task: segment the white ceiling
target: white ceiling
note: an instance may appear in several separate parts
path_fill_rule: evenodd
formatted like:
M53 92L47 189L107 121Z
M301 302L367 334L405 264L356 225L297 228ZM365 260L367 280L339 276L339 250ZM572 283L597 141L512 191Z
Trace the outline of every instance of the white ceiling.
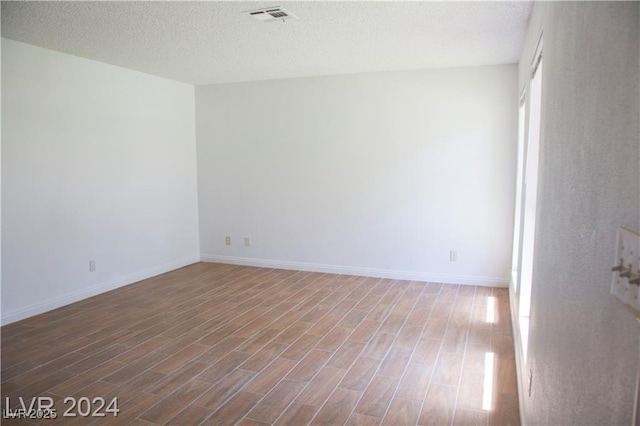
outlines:
M518 61L532 4L528 1L506 2L313 2L309 1L229 2L111 2L20 2L2 2L2 36L11 39L193 84L203 84L365 72L514 63ZM246 16L241 12L271 6L282 6L300 19L264 23Z

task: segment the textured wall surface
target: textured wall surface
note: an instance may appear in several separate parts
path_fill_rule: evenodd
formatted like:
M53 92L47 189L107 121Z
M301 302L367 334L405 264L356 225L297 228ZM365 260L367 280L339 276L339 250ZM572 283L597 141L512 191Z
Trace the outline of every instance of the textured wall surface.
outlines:
M507 285L512 239L517 110L516 69L515 65L407 72L363 74L196 87L197 136L201 251L202 259L239 262L251 264L446 282ZM458 262L449 261L449 250L458 250ZM224 246L224 236L232 236L232 246ZM244 236L251 237L251 247L244 247Z
M3 37L91 59L194 84L208 84L380 71L508 64L516 62L520 54L532 1L508 2L389 1L371 2L329 1L281 2L247 1L163 1L27 2L2 2ZM280 5L299 18L282 22L260 22L242 12Z
M2 199L2 284L3 322L15 321L198 260L194 90L192 86L8 40L2 40ZM89 272L89 260L96 260L96 272Z
M520 88L524 84L540 32L544 32L544 58L540 166L529 354L526 369L533 369L532 395L521 394L525 408L524 417L526 424L580 425L631 424L640 327L631 312L609 294L617 227L625 227L636 232L640 231L639 172L640 146L639 121L639 3L536 3L520 68Z

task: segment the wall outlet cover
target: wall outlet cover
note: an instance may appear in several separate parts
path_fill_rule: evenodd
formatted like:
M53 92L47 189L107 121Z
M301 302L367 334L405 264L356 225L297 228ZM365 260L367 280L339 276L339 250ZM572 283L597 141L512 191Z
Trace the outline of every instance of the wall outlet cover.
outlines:
M640 284L640 235L620 227L617 232L617 241L615 257L614 256L612 271L612 280L610 293L619 300L633 309L636 316L640 318L640 294L639 290Z

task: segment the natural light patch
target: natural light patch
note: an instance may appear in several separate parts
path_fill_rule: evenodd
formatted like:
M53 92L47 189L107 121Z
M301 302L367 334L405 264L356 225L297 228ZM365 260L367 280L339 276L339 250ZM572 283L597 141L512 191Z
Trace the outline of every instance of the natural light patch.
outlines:
M493 383L494 379L493 375L494 369L494 352L486 352L485 355L484 378L483 390L482 409L488 411L490 411L492 407L493 397Z
M487 304L486 321L488 323L492 323L492 324L496 322L495 307L496 309L496 300L494 296L490 296L487 300Z

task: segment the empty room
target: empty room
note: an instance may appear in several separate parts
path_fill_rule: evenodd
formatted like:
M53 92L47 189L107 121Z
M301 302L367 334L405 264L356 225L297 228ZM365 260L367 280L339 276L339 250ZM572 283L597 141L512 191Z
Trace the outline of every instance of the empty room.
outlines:
M1 24L1 422L9 424L256 425L639 425L640 388L640 2L235 1L50 1L2 1Z

